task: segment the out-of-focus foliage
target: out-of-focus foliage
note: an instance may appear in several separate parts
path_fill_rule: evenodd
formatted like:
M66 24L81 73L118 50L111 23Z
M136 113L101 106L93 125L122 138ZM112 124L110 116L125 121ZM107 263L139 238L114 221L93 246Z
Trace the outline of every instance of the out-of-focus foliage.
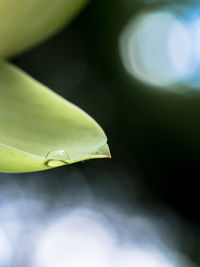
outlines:
M21 0L17 1L13 0L0 0L0 57L9 57L26 49L38 43L47 38L57 31L72 19L79 10L85 4L87 0L30 0L32 1Z

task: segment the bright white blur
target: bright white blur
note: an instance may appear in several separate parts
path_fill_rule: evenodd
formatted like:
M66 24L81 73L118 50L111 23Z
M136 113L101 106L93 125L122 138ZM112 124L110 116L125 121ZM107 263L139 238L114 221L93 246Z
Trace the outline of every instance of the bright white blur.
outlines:
M60 218L55 218L43 232L38 240L38 246L36 249L33 259L34 263L33 266L40 267L63 267L67 266L80 267L101 267L108 266L108 262L113 246L112 232L110 232L105 223L103 225L101 216L89 210L77 210L65 215L60 216Z
M124 240L121 244L117 235L103 217L91 210L76 210L55 220L43 232L38 240L38 245L33 258L34 263L33 266L40 267L63 267L67 266L80 267L142 267L173 267L178 266L178 262L172 261L168 258L167 250L162 252L159 248L153 247L143 247L139 245L133 240ZM128 242L125 246L124 243Z
M111 266L114 267L142 267L170 267L177 266L175 263L161 253L159 251L151 249L144 251L146 250L141 248L135 247L127 247L129 248L122 249L118 251L116 250L117 261L116 259L115 261L115 265Z
M6 191L0 190L0 267L99 267L191 267L186 260L179 256L174 256L174 249L168 244L174 244L174 236L176 236L176 228L173 229L173 238L168 235L165 228L161 224L148 214L148 216L135 214L129 215L125 214L122 210L107 203L101 203L94 199L84 202L81 199L79 204L67 206L66 203L71 203L68 196L61 196L62 203L53 207L49 203L48 197L41 197L39 193L30 195L30 190L20 188L20 192L16 193L16 188L8 185Z
M120 52L123 64L128 73L142 81L148 84L161 87L168 87L180 84L185 84L191 87L200 86L200 81L199 77L200 71L200 17L195 15L193 19L184 19L184 14L182 19L173 12L162 10L158 11L152 12L142 14L136 18L133 18L124 28L120 36L119 45L120 43Z
M6 235L3 229L0 228L0 266L7 266L9 264L12 254L12 250L11 245L9 241L10 241Z

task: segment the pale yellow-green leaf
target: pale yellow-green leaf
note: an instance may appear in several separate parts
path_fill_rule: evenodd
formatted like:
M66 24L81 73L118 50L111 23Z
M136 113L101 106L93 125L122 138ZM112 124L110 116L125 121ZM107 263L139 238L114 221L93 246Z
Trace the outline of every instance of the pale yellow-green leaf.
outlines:
M53 34L61 28L73 18L76 14L85 4L89 0L0 0L0 57L9 57L26 49L47 38Z
M0 172L24 172L42 170L89 159L98 158L110 157L109 149L107 145L107 139L103 131L97 123L88 115L83 111L77 107L53 92L14 66L2 60L0 63Z

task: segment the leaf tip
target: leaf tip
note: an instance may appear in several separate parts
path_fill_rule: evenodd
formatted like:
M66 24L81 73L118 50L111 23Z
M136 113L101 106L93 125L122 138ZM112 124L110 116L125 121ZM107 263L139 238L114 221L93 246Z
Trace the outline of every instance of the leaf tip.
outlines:
M102 156L102 158L109 158L110 160L111 156L111 155L109 147L107 143L103 144L105 145L100 146L98 150L96 151L96 155Z

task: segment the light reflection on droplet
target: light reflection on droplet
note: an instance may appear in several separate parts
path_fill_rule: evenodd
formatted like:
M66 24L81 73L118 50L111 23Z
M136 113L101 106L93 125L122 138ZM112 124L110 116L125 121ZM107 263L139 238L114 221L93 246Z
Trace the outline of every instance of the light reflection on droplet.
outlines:
M46 164L48 165L46 166L53 167L57 167L62 166L66 164L64 161L52 160L47 160Z
M63 150L54 150L56 151L52 151L47 154L46 158L49 159L62 160L66 161L69 160L69 153L68 155L67 151Z
M66 152L68 151L62 150L57 150L53 151L51 151L47 154L46 158L47 160L46 162L47 166L52 167L56 167L61 166L66 164L70 158L68 153Z

